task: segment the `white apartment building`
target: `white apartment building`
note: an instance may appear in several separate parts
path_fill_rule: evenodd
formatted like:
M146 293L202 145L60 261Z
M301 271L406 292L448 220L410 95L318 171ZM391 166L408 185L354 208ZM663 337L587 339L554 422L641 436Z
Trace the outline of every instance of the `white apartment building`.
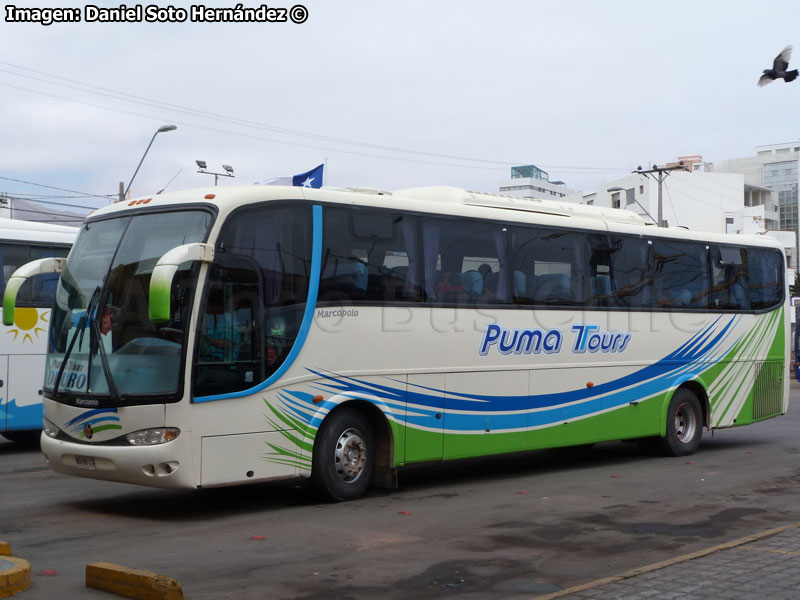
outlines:
M730 159L708 162L698 162L692 165L694 172L717 173L738 173L743 175L745 184L773 190L778 193L779 215L779 223L777 229L784 231L793 231L797 234L800 221L798 217L798 189L800 182L800 170L797 165L800 158L800 141L760 146L756 147L756 156Z
M744 174L695 171L689 172L676 170L664 175L662 186L662 219L667 226L685 227L693 230L717 233L761 234L774 231L780 234L779 223L780 218L778 192L762 186L747 183ZM658 216L658 183L653 177L635 173L605 184L593 192L573 194L562 200L606 207L628 209L656 224ZM778 239L790 241L784 244L790 268L795 269L797 254L791 231Z
M551 182L547 172L533 165L511 167L511 179L501 181L499 188L500 194L522 198L553 199L560 199L575 192L567 187L565 183L561 181Z

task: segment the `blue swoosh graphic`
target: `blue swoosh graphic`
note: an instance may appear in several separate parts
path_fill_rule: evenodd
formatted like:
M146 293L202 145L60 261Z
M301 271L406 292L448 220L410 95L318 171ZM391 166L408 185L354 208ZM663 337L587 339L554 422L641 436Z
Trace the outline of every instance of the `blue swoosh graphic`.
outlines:
M434 416L443 411L446 396L446 431L457 432L484 431L487 418L491 418L492 431L529 429L580 418L606 411L667 391L679 376L691 379L720 361L723 355L721 345L728 341L741 316L719 317L675 350L658 361L626 376L589 388L581 388L564 392L516 396L471 394L427 387L396 380L398 387L367 382L356 378L308 368L309 372L319 377L314 389L350 399L380 399L385 413L396 407L398 415L387 415L408 426L441 430L442 422ZM318 404L313 402L313 393L285 390L279 393L285 409L296 418L314 427L318 427L322 417L317 416L321 407L325 413L339 403L328 399Z

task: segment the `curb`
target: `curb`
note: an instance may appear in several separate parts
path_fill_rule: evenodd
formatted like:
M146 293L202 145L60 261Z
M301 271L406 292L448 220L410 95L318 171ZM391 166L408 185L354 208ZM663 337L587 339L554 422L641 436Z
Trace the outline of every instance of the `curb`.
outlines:
M669 559L631 570L616 576L612 576L582 584L541 596L535 596L536 600L552 600L612 583L617 582L684 562L703 557L721 551L730 549L769 537L800 526L800 522L768 530L729 542L710 547L702 550Z
M177 581L166 576L147 571L131 569L123 566L110 563L99 562L86 565L86 586L135 600L183 600L182 588Z
M0 560L0 598L6 598L14 595L28 588L30 584L30 575L31 569L29 563L22 559L4 555Z

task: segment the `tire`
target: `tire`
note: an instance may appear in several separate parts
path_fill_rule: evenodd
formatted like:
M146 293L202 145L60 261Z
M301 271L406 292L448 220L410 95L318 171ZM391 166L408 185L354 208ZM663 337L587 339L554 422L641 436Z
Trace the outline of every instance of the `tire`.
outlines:
M1 434L2 436L20 446L32 448L38 448L40 443L41 430L17 430L15 431L7 431Z
M361 413L351 409L344 408L336 411L323 422L322 427L316 438L312 460L311 486L317 496L325 500L335 502L352 500L361 496L369 486L374 458L374 445L372 428L367 418Z
M665 438L658 438L660 451L667 456L684 456L692 454L698 449L702 437L703 427L703 415L701 405L696 395L686 388L679 388L673 395L667 411L666 434Z

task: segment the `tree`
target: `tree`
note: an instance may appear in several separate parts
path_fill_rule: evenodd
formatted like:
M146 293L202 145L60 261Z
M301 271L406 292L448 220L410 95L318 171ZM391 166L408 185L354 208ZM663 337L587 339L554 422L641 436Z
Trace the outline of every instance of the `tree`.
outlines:
M794 284L790 286L789 291L790 296L800 296L800 272L796 273Z

